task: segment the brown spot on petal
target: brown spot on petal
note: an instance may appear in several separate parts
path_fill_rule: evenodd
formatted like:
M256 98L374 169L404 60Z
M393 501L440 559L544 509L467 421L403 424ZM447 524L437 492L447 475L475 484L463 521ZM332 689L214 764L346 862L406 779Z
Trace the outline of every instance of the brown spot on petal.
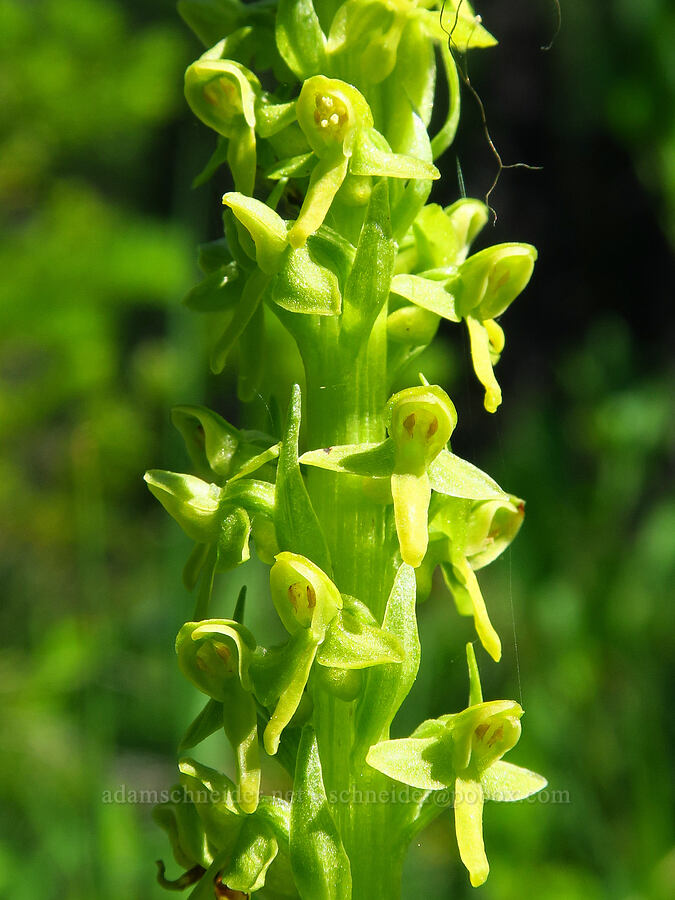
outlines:
M310 584L307 584L306 590L307 594L307 604L309 609L314 609L316 606L316 594L314 590Z
M416 421L416 417L415 413L412 413L404 420L403 425L408 434L412 437Z
M494 732L490 738L487 743L490 748L499 740L503 739L503 725L500 725Z
M427 438L431 438L437 431L439 425L438 420L435 416L431 422L427 431Z
M475 735L477 736L478 740L482 740L489 728L489 724L485 723L478 726L475 730Z

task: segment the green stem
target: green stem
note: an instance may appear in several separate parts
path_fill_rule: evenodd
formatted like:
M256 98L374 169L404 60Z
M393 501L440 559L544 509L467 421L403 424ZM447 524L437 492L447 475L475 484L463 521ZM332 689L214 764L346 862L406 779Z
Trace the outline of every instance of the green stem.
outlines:
M314 723L318 740L325 785L351 863L354 900L390 900L399 896L404 846L393 848L387 802L375 799L392 788L390 780L366 766L357 773L350 762L354 740L354 703L345 702L319 688L315 691ZM340 344L337 322L323 320L309 352L304 353L307 380L306 445L311 448L384 439L382 413L387 397L386 344L386 309L373 327L370 340L355 360ZM312 469L308 478L308 488L328 543L334 566L334 579L342 591L353 595L368 605L380 622L391 584L391 569L385 538L385 506L379 506L364 495L361 479Z

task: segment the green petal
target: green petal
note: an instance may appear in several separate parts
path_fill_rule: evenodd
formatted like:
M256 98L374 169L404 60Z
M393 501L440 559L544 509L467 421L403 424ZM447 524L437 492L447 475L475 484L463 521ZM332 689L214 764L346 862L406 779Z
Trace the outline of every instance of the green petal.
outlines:
M420 565L426 553L428 542L428 510L431 492L428 476L425 471L422 475L394 473L391 478L391 486L394 505L394 512L396 528L402 559L414 568Z
M277 554L275 563L270 572L270 586L273 602L285 627L291 635L302 629L310 629L318 642L325 638L326 629L336 616L343 605L343 600L337 588L323 570L306 557L288 551Z
M437 736L426 738L410 738L386 741L373 745L367 754L366 761L371 767L400 782L422 790L440 790L449 786L446 780L440 780L437 773L439 756L439 740ZM449 762L452 756L446 746L445 756ZM448 771L452 778L452 767Z
M527 769L500 760L487 767L481 774L480 778L484 793L485 799L503 802L511 802L520 800L530 796L546 787L548 782L544 777Z
M473 366L476 376L485 389L484 403L485 409L489 412L494 413L502 402L502 393L494 374L490 353L490 346L489 335L482 322L470 315L465 318L469 333Z
M217 485L208 483L191 475L160 470L150 470L145 473L144 478L151 492L178 523L188 536L200 543L210 543L216 539L222 518L220 507L222 496L221 490Z
M461 860L469 872L472 886L477 887L485 882L489 873L489 865L485 851L483 838L482 821L484 799L480 781L466 780L458 777L455 782L454 809L456 834Z
M181 627L176 640L176 650L179 666L184 675L200 690L220 702L226 702L229 693L227 684L233 679L239 680L247 691L251 688L248 670L256 643L252 633L243 625L230 619L208 619L197 622L187 622Z

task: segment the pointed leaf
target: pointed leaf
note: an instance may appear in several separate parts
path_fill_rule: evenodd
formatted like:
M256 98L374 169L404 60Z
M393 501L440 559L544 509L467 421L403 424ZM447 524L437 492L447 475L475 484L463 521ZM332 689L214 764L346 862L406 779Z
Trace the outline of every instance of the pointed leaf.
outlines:
M350 863L329 807L324 784L316 737L311 726L304 726L299 748L291 809L290 838L291 863L298 891L302 900L351 900L352 894Z
M211 698L188 728L178 747L179 754L191 749L223 727L223 703Z
M325 71L327 67L325 48L326 41L313 5L312 0L279 0L276 21L276 41L280 54L293 73L301 80Z
M301 396L299 386L294 385L288 411L286 429L280 453L277 473L276 492L275 524L279 545L282 550L289 550L309 558L325 572L329 574L332 570L329 551L318 519L311 503L298 463L298 443L301 420Z

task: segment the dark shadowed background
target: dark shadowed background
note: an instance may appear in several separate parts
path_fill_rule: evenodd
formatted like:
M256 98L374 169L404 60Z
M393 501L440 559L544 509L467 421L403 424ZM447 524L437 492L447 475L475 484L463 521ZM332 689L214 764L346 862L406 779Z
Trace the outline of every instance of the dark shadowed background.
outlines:
M194 192L189 183L211 153L214 137L186 112L181 73L201 50L168 2L145 0L0 0L0 576L2 587L0 671L0 897L15 900L137 900L165 896L154 881L154 860L170 853L139 791L162 790L175 781L175 745L200 702L174 665L172 639L193 606L179 579L187 542L146 492L140 476L150 466L182 470L187 462L169 422L170 407L178 402L204 402L235 417L232 376L207 378L206 337L210 325L182 308L180 299L196 279L195 244L216 235L225 176ZM667 900L675 880L672 767L674 666L672 437L673 250L675 234L675 10L669 0L562 0L563 28L549 51L556 18L553 0L484 0L476 6L501 46L470 57L471 77L486 105L491 133L505 161L543 165L543 171L505 170L491 199L500 218L481 241L523 240L538 245L540 256L531 286L503 317L508 343L498 370L506 401L496 417L484 413L459 329L448 329L423 364L426 375L447 387L461 416L453 448L493 473L506 488L527 499L527 522L512 549L482 577L484 593L506 649L499 668L482 656L485 695L520 699L525 709L523 737L513 759L549 776L547 802L489 805L484 816L491 877L479 895L487 900L516 900L526 893L543 900ZM424 659L418 685L395 727L403 735L421 719L465 706L464 642L473 636L440 589L420 611ZM409 857L405 896L436 899L474 896L457 856L450 818L445 814L423 835ZM460 135L441 163L446 178L436 200L456 200L458 164L469 195L483 197L496 171L475 104L466 92ZM230 612L238 573L218 587L222 615ZM280 402L294 373L292 358L273 375ZM230 764L224 745L212 739L209 762ZM248 413L251 423L265 424L266 408L260 401ZM249 581L252 595L263 582L260 570ZM272 764L270 783L283 783Z

